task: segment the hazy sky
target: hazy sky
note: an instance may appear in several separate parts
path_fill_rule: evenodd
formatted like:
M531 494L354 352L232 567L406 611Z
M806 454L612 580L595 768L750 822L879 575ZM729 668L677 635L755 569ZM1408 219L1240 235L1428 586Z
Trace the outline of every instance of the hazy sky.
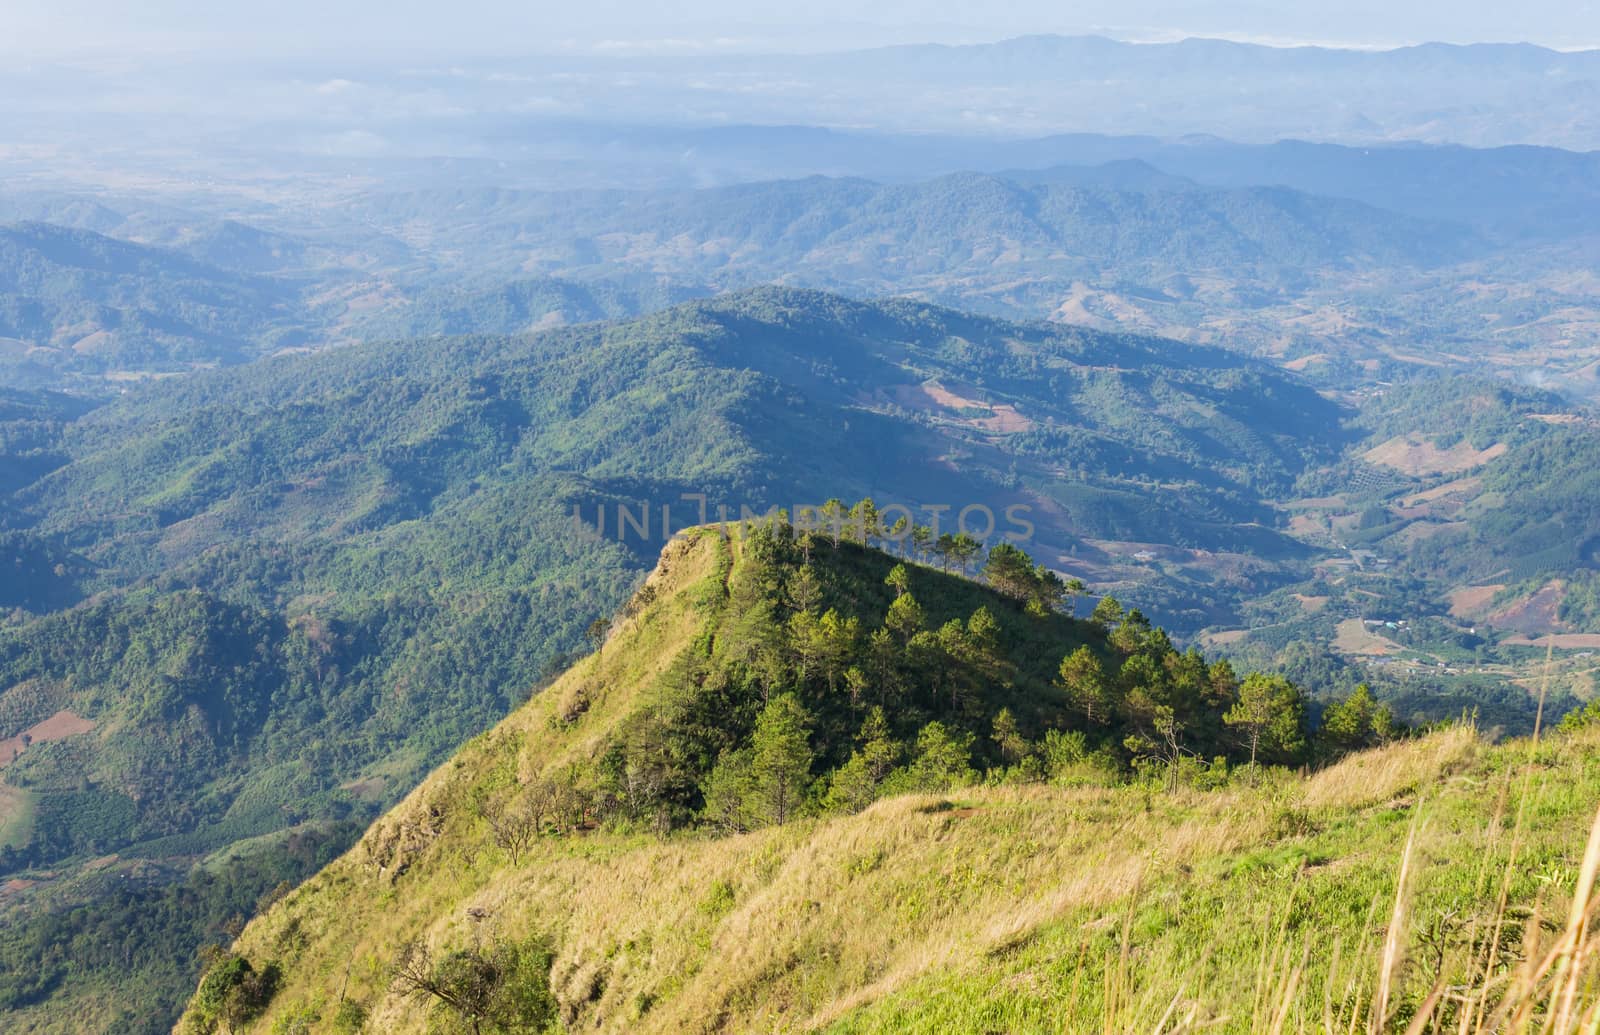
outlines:
M838 48L900 42L976 42L1035 32L1100 32L1143 40L1209 34L1264 41L1388 45L1434 40L1458 42L1527 41L1565 48L1600 46L1600 0L1327 0L1266 3L1183 0L987 0L816 0L764 5L746 0L571 0L558 4L537 0L252 0L0 0L0 51L24 57L53 57L77 52L214 53L493 54L560 51L657 52Z

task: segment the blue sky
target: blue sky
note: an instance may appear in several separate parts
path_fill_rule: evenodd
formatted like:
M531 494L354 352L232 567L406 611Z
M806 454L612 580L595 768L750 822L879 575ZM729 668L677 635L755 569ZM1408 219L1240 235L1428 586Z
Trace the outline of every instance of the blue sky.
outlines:
M77 52L148 53L206 51L221 53L483 54L564 51L624 53L836 48L922 41L961 42L984 41L1033 32L1100 32L1141 40L1209 34L1274 43L1307 42L1382 46L1434 40L1458 42L1527 41L1562 47L1600 46L1600 0L1355 0L1265 3L1188 0L994 0L981 4L966 0L816 0L778 5L748 0L585 0L581 3L493 0L279 0L250 4L212 0L6 0L0 51L44 58Z

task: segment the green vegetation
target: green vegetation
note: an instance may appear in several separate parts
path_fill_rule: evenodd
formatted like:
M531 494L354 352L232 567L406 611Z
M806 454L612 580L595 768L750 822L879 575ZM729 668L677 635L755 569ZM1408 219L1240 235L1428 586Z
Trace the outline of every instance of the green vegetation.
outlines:
M293 357L139 386L98 409L42 393L8 395L0 424L9 562L30 576L4 601L12 611L0 628L0 736L10 737L63 714L93 726L28 744L2 773L19 819L0 836L5 875L71 874L110 853L181 869L198 856L307 821L367 818L400 799L434 764L521 703L563 668L598 617L613 614L662 543L664 502L675 529L702 517L688 494L705 494L708 508L796 506L849 493L917 507L949 501L941 524L920 510L905 533L910 557L969 572L1008 529L1009 506L1034 507L1036 565L993 572L1020 612L1055 609L1069 594L1039 567L1101 554L1084 536L1151 536L1292 555L1297 547L1262 524L1265 495L1333 451L1333 442L1280 427L1327 427L1339 410L1290 378L1225 354L1146 339L984 320L908 302L869 304L776 288L694 304L631 323L565 328L529 337L410 340ZM930 722L990 753L993 714L956 716L984 673L987 620L924 598L913 577L891 628L882 572L857 603L820 583L804 683L854 705L806 709L827 734L827 768L846 764L871 704L884 705L904 768L926 783L947 772L910 751ZM666 737L667 758L634 769L664 783L649 795L636 782L624 799L651 820L673 825L704 810L704 782L753 726L756 710L741 704L722 734L699 731L695 715L638 732ZM899 709L880 695L874 664L903 679L959 654L936 691ZM998 429L973 423L948 396L981 398L1024 419ZM1018 700L1011 712L1030 745L1045 734L1037 711ZM1018 687L1043 687L1056 676L1061 657L1039 657ZM1200 579L1178 576L1171 593L1225 607ZM1126 756L1119 725L1085 748ZM957 523L969 503L988 506L993 528ZM806 809L827 798L828 788L806 786ZM1178 743L1208 744L1216 736L1185 730ZM623 511L646 527L619 538Z
M66 907L9 916L0 932L0 1009L14 1028L44 1032L103 1030L139 1035L159 1035L170 1030L170 1018L194 990L201 971L200 947L232 939L248 918L335 858L359 835L359 826L345 825L297 830L170 878L147 865L117 866L89 873L64 895Z
M428 770L549 682L616 612L668 531L727 509L814 511L820 528L777 545L768 564L783 593L778 643L725 631L743 656L717 649L661 678L661 708L635 720L582 781L550 778L540 804L487 802L478 815L519 858L540 829L624 818L643 829L753 830L779 819L861 809L881 795L999 781L1098 781L1113 773L1159 787L1223 783L1238 766L1325 759L1330 746L1305 738L1324 706L1370 680L1401 721L1420 725L1477 708L1486 726L1529 727L1533 699L1502 677L1417 691L1343 663L1298 662L1289 646L1308 626L1265 631L1239 655L1288 672L1310 699L1254 684L1247 708L1226 665L1174 647L1151 621L1184 633L1284 599L1262 593L1304 577L1324 546L1290 536L1272 502L1309 487L1349 443L1342 410L1291 376L1216 351L1144 338L982 319L910 302L859 303L812 292L766 289L691 304L628 323L562 328L530 336L391 341L144 385L99 408L40 392L0 397L0 473L6 478L0 556L23 574L0 601L0 737L67 715L93 728L28 744L3 771L15 818L0 835L5 874L75 873L107 853L182 869L200 855L307 821L365 820L398 801ZM803 782L752 749L759 717L789 691L811 755ZM1441 610L1437 585L1362 571L1342 605L1367 615L1370 599ZM894 545L906 568L844 575L802 573L839 542ZM1545 401L1515 396L1519 419L1461 428L1462 436L1527 425L1533 445L1574 428L1527 420ZM999 596L929 595L934 570L982 574ZM1138 612L1098 599L1095 629L1070 621L1088 588L1074 574L1140 603ZM1529 542L1582 507L1581 481L1530 519ZM1382 495L1358 500L1376 538L1397 524ZM1554 456L1508 470L1507 478L1571 478ZM1425 491L1433 482L1401 477L1384 491ZM1577 701L1552 693L1551 721ZM1490 465L1525 459L1520 444ZM838 503L872 493L877 507ZM1024 519L1022 549L1005 541ZM1464 642L1448 658L1478 660Z
M59 382L65 375L103 373L116 370L171 371L224 362L236 362L305 340L293 314L296 291L289 282L225 271L174 251L117 240L97 233L40 223L24 223L0 227L0 337L35 343L40 350L20 363L0 354L0 366L14 383L33 381Z
M1132 612L1097 608L1107 627L1033 610L1012 596L848 542L812 544L810 560L782 526L732 535L706 528L673 545L604 645L490 733L474 740L364 836L360 846L254 920L232 950L256 970L282 973L277 992L248 1030L335 1029L335 1004L352 1001L367 1030L423 1031L431 1018L489 1019L492 1000L498 954L531 940L545 951L526 1021L567 1030L1097 1031L1154 1029L1169 1010L1223 1032L1268 1032L1278 1023L1402 1032L1418 1015L1451 1029L1479 1005L1472 995L1441 1002L1438 986L1485 990L1483 1004L1543 1001L1548 980L1517 969L1522 957L1571 959L1588 982L1593 961L1525 917L1582 914L1590 898L1580 836L1600 789L1592 738L1580 730L1544 744L1486 748L1466 726L1360 751L1394 732L1383 709L1362 693L1329 710L1312 746L1322 758L1357 751L1307 778L1247 761L1292 746L1296 702L1288 683L1189 661ZM829 665L863 662L850 652L832 662L811 634L831 611L837 629L915 598L928 620L909 640L862 620L853 641L944 652L911 679L894 658L854 701L847 681L828 686ZM1094 655L1116 703L1099 726L1074 711L1061 679L1093 676L1079 649ZM525 852L506 851L487 817L519 804L546 818ZM1204 735L1239 764L1197 763ZM980 666L992 673L969 692L962 684ZM444 1005L417 1011L418 990Z

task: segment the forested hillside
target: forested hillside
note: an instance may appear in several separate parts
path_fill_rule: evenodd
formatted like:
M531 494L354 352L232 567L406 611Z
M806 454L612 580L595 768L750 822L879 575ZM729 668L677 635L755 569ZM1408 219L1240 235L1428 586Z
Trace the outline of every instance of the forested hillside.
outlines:
M11 381L46 380L68 371L99 372L122 370L171 371L221 363L233 363L305 342L304 319L293 311L299 287L291 282L226 270L175 251L131 243L91 232L41 223L25 223L0 227L0 365Z

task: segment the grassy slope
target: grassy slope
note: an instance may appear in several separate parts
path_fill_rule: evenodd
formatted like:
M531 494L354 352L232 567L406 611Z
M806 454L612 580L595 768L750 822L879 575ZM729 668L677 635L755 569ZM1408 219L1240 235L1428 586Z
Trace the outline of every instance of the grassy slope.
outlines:
M341 994L370 1006L369 1031L424 1031L429 1016L418 1004L389 996L387 968L401 942L420 935L440 947L543 932L556 944L553 986L573 1029L672 1032L689 1030L1016 1031L1097 1030L1109 1014L1123 1030L1152 1027L1174 997L1192 997L1230 1019L1217 1030L1266 1030L1260 1016L1302 959L1309 961L1290 998L1318 1019L1330 988L1336 1014L1369 995L1406 832L1420 819L1422 848L1409 899L1413 962L1401 973L1404 1002L1430 981L1428 929L1439 928L1447 944L1489 908L1510 842L1521 845L1510 900L1563 908L1600 781L1593 742L1488 748L1460 729L1355 758L1317 776L1207 793L1152 794L1139 788L977 788L946 798L907 797L883 801L859 816L808 820L729 839L592 832L541 841L514 867L465 803L475 790L592 763L623 718L649 703L639 693L702 628L700 596L719 591L730 547L708 534L671 549L654 577L656 600L614 631L608 645L431 776L349 853L250 925L237 947L258 965L277 959L287 980L255 1030L286 1030L294 1018L324 1029ZM1506 833L1518 800L1529 804L1521 835ZM589 709L568 720L580 695Z

